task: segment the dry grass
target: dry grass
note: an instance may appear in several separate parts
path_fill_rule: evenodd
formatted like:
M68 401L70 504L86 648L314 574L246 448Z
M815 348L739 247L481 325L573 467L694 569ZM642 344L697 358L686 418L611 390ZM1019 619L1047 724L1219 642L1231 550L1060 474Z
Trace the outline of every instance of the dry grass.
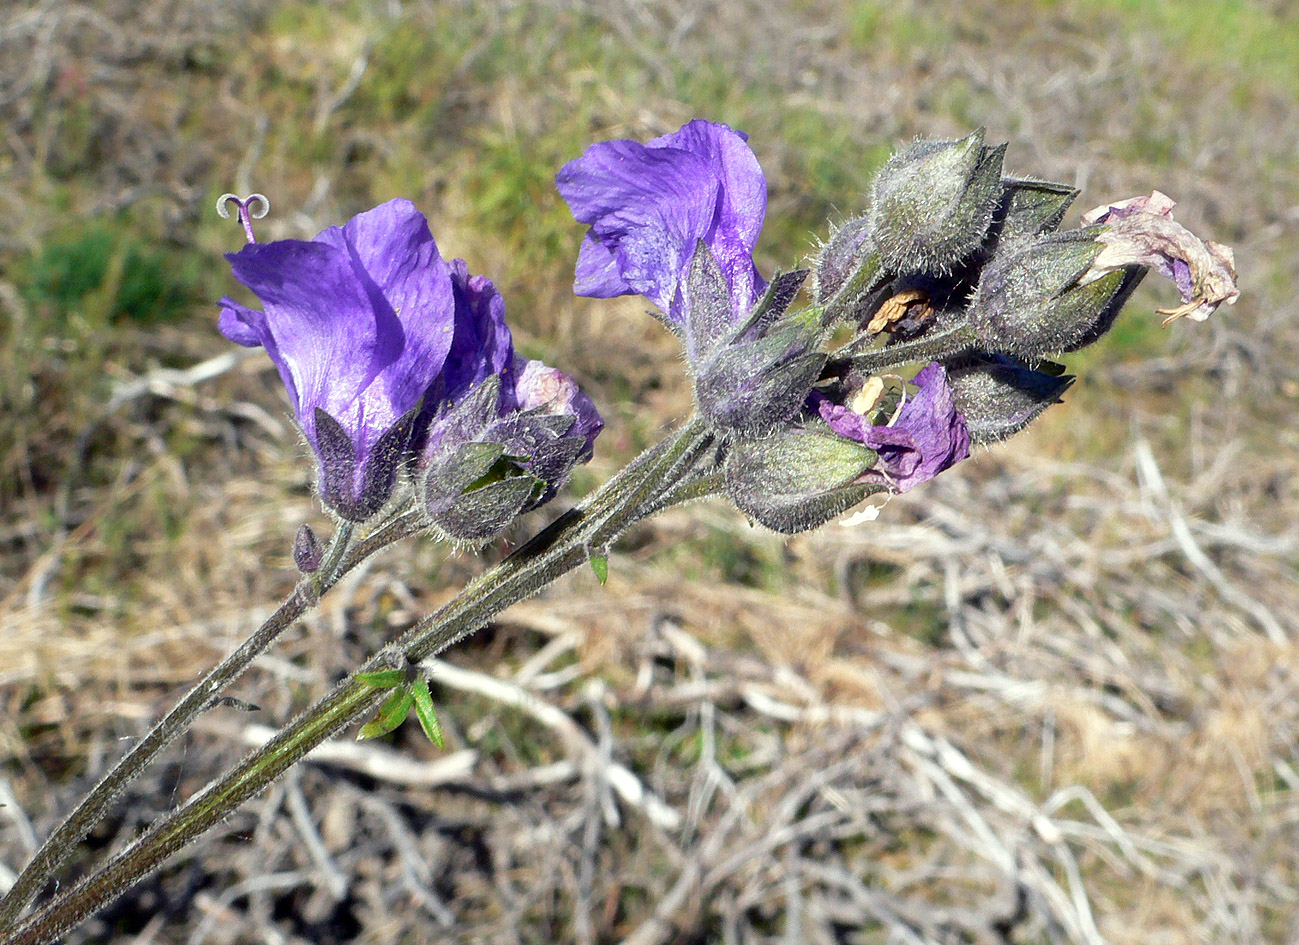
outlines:
M1084 207L1158 186L1184 202L1179 217L1236 247L1246 296L1213 322L1156 333L1148 289L1113 336L1072 363L1084 380L1034 431L891 503L878 522L779 541L716 502L674 511L642 527L612 559L609 586L575 574L451 652L433 674L449 745L442 755L403 728L387 746L334 746L69 941L176 942L749 942L1284 943L1299 936L1299 425L1299 319L1299 83L1282 67L1299 34L1283 9L1242 3L1215 44L1251 55L1215 61L1199 4L1166 0L1138 21L1123 2L727 4L682 0L619 3L284 5L47 1L0 20L0 202L15 225L0 235L0 804L0 883L108 762L292 586L287 547L300 521L320 522L274 372L256 356L182 372L224 352L205 300L230 289L216 254L238 238L208 215L209 198L226 189L262 189L276 205L266 237L300 235L399 192L419 200L446 251L501 279L523 344L583 377L611 421L587 484L607 474L689 405L673 342L631 301L592 303L567 296L568 262L579 235L545 187L554 164L597 137L660 133L699 113L746 127L773 184L766 259L783 265L811 246L809 231L852 211L883 144L986 124L1019 172L1079 182ZM257 716L220 710L139 785L91 846L111 849L323 691L346 668L443 600L484 562L422 545L390 553L340 588L239 685ZM193 272L189 307L161 323L120 317L101 291L60 315L24 289L31 259L94 217Z

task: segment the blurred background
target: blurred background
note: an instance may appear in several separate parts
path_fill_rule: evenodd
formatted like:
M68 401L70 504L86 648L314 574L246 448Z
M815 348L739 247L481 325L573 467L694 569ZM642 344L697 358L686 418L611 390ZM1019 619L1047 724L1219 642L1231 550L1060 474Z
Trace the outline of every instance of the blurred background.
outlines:
M1150 277L1110 336L1067 362L1080 381L1034 428L887 506L878 522L780 539L717 501L676 510L638 528L611 557L608 586L577 572L450 651L433 684L448 742L440 753L410 724L380 743L334 745L76 934L69 942L1087 943L1281 943L1299 940L1299 319L1299 11L1287 0L595 0L589 2L44 0L0 12L0 804L0 887L112 759L294 587L290 542L304 520L327 532L279 379L264 355L245 357L216 332L216 298L241 293L221 255L242 245L242 232L212 211L219 193L262 191L273 205L259 238L305 237L392 196L411 197L428 216L441 249L502 288L519 348L577 376L609 421L594 461L516 540L609 475L692 406L676 343L635 298L596 302L571 296L572 267L582 234L553 189L554 171L596 139L655 137L701 116L746 130L771 186L759 260L766 271L797 265L838 222L861 210L873 170L913 136L962 136L980 125L1009 146L1007 172L1071 182L1083 191L1072 213L1158 188L1180 201L1178 220L1236 250L1242 299L1207 322L1161 329L1153 308L1177 303L1172 286ZM72 868L123 843L507 550L464 555L424 542L404 545L348 579L234 688L258 713L215 710L131 791Z

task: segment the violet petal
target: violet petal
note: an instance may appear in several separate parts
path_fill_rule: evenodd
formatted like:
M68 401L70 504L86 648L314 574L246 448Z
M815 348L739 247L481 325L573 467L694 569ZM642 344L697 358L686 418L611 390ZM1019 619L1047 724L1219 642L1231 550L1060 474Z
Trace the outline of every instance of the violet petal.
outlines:
M684 324L687 302L681 290L698 240L711 248L726 276L737 318L744 315L765 286L751 259L766 209L766 181L743 135L724 125L696 120L676 132L645 144L624 140L598 143L562 168L555 181L577 220L592 226L580 251L574 292L594 298L639 293L656 305L671 324Z

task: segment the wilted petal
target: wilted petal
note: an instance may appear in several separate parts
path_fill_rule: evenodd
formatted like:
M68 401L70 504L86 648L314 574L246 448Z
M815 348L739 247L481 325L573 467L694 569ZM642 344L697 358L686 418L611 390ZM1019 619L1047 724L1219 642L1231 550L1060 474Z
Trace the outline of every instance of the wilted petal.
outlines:
M879 453L879 463L867 474L899 492L905 492L932 478L969 455L970 438L964 420L956 409L952 390L943 367L935 362L918 373L912 381L920 390L906 402L890 424L877 425L847 405L838 404L819 394L814 394L810 402L835 433L861 443Z
M1096 239L1106 246L1080 281L1085 284L1124 266L1143 265L1154 269L1174 282L1184 304L1176 309L1160 309L1158 313L1166 315L1165 324L1184 316L1202 322L1223 303L1234 304L1239 296L1232 249L1211 241L1202 241L1171 217L1175 202L1165 194L1155 190L1151 195L1137 197L1098 207L1083 216L1083 225L1102 224L1106 228Z

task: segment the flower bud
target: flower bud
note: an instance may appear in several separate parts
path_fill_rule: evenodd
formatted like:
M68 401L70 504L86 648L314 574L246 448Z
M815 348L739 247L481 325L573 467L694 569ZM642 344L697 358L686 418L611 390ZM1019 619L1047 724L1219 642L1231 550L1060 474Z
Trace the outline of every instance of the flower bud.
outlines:
M305 575L314 574L320 567L323 560L323 546L312 528L307 524L303 524L298 531L293 546L293 559L299 572Z
M1075 382L1073 376L1063 374L1063 367L1047 362L1043 365L1054 370L1033 370L1020 360L993 354L947 364L947 369L956 408L963 417L972 443L986 444L1000 441L1022 430L1048 407L1060 401L1061 395Z
M572 377L539 361L518 358L515 362L515 386L514 393L516 412L503 418L492 434L507 445L507 453L528 458L522 465L526 472L542 480L545 488L524 507L526 512L552 499L575 465L586 462L592 457L594 441L605 425L594 405Z
M858 443L829 433L791 427L764 439L743 439L734 443L727 456L725 470L728 492L738 508L768 528L789 535L819 526L884 487L873 483L862 484L855 481L875 464L878 454Z
M969 319L985 349L1030 360L1087 345L1104 333L1144 272L1136 268L1119 269L1083 286L1079 281L1103 247L1095 239L1098 229L1090 228L1050 234L1033 241L1019 241L1002 248L984 269L969 309Z
M834 296L853 274L864 256L874 248L869 217L864 216L850 220L835 230L828 242L821 246L814 268L814 296L819 303L824 303Z
M443 453L427 470L423 480L423 501L425 511L432 523L453 539L476 544L490 540L507 527L533 497L543 491L544 485L538 478L522 471L505 453L505 447L501 443L469 442Z
M701 413L720 430L743 436L762 436L794 417L798 413L826 363L827 355L811 350L816 335L800 326L779 327L771 334L752 342L727 345L697 370L695 394Z
M899 276L919 272L948 273L983 242L1002 196L1001 171L1005 146L984 148L982 128L963 139L920 141L894 155L882 168L876 180L870 217L875 241L881 250L885 267Z
M456 540L474 543L486 542L501 532L515 517L550 500L576 464L590 458L593 441L603 424L591 403L568 376L537 361L515 360L508 389L499 374L487 378L444 414L434 420L427 436L421 485L424 510L434 525Z
M509 463L503 460L505 449L500 443L467 442L444 454L426 470L423 483L425 511L435 519L456 504L465 492L503 479L508 473Z
M689 296L686 349L695 377L695 394L701 413L721 431L744 436L762 436L797 414L824 366L827 356L814 350L821 329L819 308L787 315L787 309L801 286L807 272L788 273L774 279L753 309L738 326L734 323L728 286L708 246L699 243L686 285Z
M534 477L524 474L469 488L436 514L430 514L430 518L436 526L453 539L472 544L482 544L497 536L523 511L526 504L544 489L544 484Z
M830 321L853 320L861 306L888 278L879 249L873 237L870 218L860 217L849 221L837 229L821 248L813 269L813 295L817 303L827 306L827 317Z

